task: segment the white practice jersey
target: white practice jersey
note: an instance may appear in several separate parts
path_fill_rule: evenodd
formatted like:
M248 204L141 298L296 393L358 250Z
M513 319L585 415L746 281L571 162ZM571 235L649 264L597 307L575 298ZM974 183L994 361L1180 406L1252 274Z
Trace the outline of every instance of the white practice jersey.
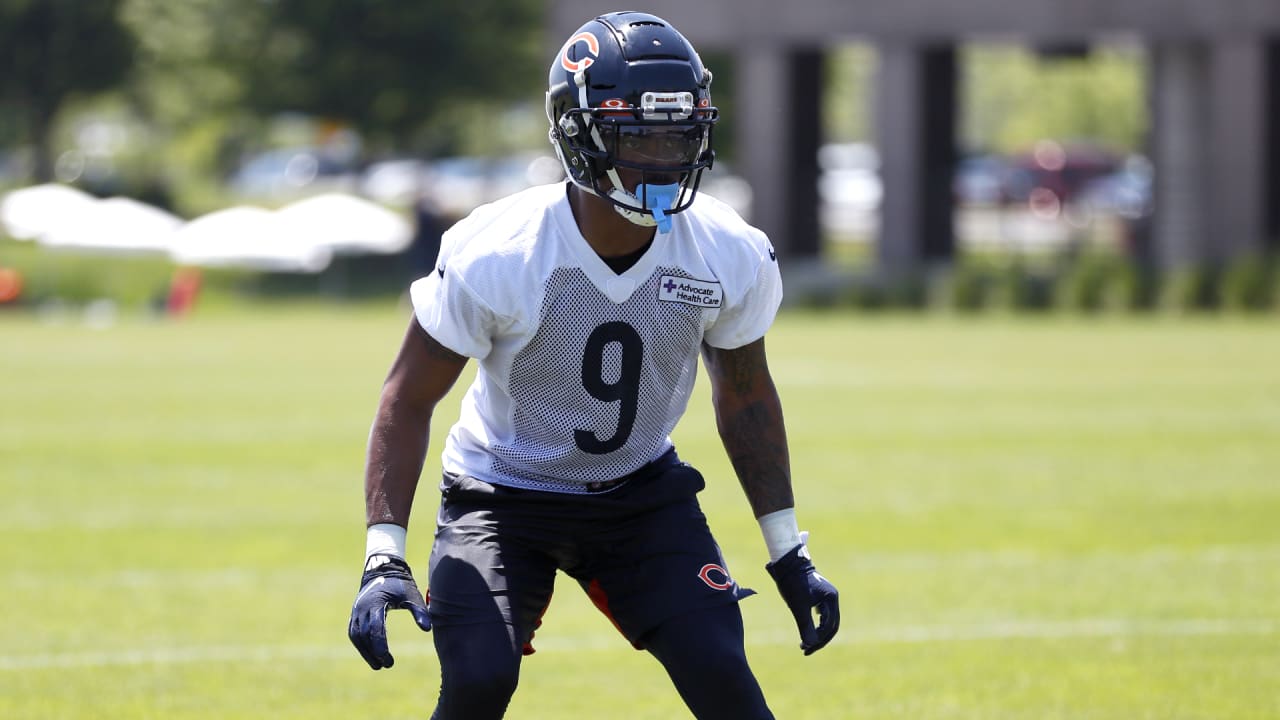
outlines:
M779 268L767 237L718 200L700 193L691 208L673 216L671 232L657 235L647 252L629 270L617 275L589 246L576 226L563 183L532 188L478 209L444 234L436 272L411 284L411 296L417 319L428 334L445 347L479 361L479 370L443 449L443 470L503 485L563 492L584 492L589 483L618 479L660 456L672 446L669 435L684 412L695 381L701 343L729 350L760 339L773 321L782 296Z

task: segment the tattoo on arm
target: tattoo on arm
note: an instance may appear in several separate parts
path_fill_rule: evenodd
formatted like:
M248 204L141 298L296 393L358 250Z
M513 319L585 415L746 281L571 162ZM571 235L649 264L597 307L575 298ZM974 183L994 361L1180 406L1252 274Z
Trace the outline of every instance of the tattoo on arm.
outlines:
M779 404L766 401L747 403L731 415L718 417L721 437L739 480L757 517L781 509L794 506L794 502L790 479L789 458Z
M734 350L723 350L704 346L704 357L711 381L718 428L724 446L755 515L759 516L794 505L790 474L789 455L781 404L768 370L763 344L761 340Z

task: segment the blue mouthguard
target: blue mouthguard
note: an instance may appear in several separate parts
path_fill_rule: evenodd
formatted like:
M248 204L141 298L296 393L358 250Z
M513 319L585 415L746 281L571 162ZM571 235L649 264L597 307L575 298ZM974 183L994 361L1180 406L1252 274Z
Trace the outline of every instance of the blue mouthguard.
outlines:
M651 211L657 223L659 231L664 234L670 232L671 226L671 217L665 213L674 206L680 190L680 184L640 184L637 188L636 195L645 198L645 207Z

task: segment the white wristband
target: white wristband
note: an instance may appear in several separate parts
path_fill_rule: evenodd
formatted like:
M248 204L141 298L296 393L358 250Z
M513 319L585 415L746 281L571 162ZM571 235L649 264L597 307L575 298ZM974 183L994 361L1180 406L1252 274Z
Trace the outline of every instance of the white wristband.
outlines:
M770 556L770 562L774 562L799 545L803 544L795 513L794 508L786 508L757 518Z
M366 560L371 556L377 554L391 555L401 559L405 559L406 538L407 532L406 528L390 523L379 523L368 527L365 556Z

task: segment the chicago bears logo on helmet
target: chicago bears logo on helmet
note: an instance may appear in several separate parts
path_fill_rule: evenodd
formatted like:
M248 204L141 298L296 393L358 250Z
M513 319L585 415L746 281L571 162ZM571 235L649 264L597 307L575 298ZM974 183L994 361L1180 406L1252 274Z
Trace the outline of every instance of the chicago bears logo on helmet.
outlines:
M593 33L583 31L569 39L562 51L560 58L561 65L570 72L577 72L585 69L594 63L600 52L599 41ZM570 59L570 52L579 41L586 43L588 55L578 60Z

